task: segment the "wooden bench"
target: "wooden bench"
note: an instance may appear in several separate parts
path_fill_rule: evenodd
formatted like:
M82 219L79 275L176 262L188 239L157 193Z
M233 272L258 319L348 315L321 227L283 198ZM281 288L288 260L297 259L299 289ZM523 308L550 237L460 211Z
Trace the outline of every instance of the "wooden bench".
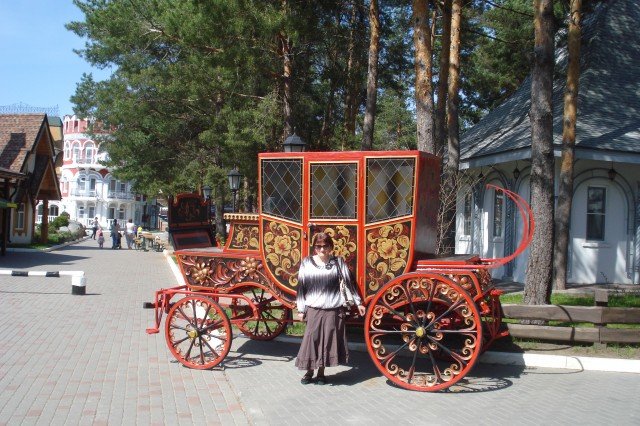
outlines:
M166 241L163 240L158 237L157 236L154 240L153 245L153 249L158 252L163 252L166 246Z

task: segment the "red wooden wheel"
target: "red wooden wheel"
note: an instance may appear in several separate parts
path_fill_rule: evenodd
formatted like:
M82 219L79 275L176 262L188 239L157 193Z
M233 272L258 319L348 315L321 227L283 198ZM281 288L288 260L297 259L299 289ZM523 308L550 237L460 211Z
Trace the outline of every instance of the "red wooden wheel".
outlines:
M482 342L482 323L478 309L469 294L454 282L440 275L428 273L413 273L398 277L382 287L371 300L365 321L365 338L370 356L378 369L393 383L407 389L421 391L434 391L446 388L456 383L470 371L481 352Z
M281 334L285 329L287 324L286 320L289 319L291 310L285 306L269 291L260 287L253 287L244 293L258 309L258 318L254 318L252 307L247 301L241 298L234 298L231 305L234 323L243 334L254 340L271 340ZM236 321L243 318L247 318L247 321Z
M177 360L187 367L195 369L209 369L219 364L229 352L232 340L231 324L228 317L224 311L215 301L208 297L196 295L192 295L184 298L175 303L167 315L166 326L166 337L169 348Z

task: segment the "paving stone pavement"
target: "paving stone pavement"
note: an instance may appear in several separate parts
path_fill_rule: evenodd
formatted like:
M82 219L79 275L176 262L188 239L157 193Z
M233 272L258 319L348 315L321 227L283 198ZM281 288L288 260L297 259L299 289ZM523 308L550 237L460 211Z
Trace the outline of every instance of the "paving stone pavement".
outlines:
M403 423L441 425L507 425L640 424L640 376L636 374L479 364L464 380L443 393L414 393L391 385L377 370L365 352L351 351L351 365L328 369L329 385L300 385L301 373L293 367L298 344L280 341L258 342L235 335L232 349L221 368L205 371L187 369L177 362L167 349L163 333L148 336L144 330L153 325L153 311L141 309L143 302L151 301L155 290L177 285L168 261L162 253L99 249L92 239L50 252L9 252L0 259L1 269L51 271L84 270L86 278L86 296L71 295L71 278L13 277L0 275L0 425L122 425L263 425L386 424Z

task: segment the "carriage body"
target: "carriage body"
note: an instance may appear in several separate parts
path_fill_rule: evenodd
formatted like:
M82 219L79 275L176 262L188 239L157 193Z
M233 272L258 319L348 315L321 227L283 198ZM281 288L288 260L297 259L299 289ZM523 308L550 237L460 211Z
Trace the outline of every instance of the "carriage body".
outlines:
M417 390L438 390L452 385L468 372L481 352L501 334L499 301L488 268L511 259L487 260L468 255L443 258L435 255L440 183L440 162L437 157L418 151L356 152L263 153L258 156L258 213L231 213L224 216L231 223L225 247L217 247L210 225L209 208L197 194L182 194L171 200L169 208L169 228L176 255L186 286L156 292L156 326L147 332L158 332L163 311L168 313L166 335L171 351L184 364L194 368L209 368L223 360L231 340L230 324L234 324L250 338L268 340L276 337L291 320L295 304L298 269L303 258L311 253L313 236L320 231L331 235L334 241L334 254L342 256L348 264L358 290L368 308L364 320L365 338L370 355L380 371L401 387ZM178 294L190 300L192 315L169 301ZM423 373L416 365L410 353L419 354L430 364ZM518 199L508 192L509 197L518 204ZM190 324L170 325L182 321ZM412 360L404 367L405 358Z

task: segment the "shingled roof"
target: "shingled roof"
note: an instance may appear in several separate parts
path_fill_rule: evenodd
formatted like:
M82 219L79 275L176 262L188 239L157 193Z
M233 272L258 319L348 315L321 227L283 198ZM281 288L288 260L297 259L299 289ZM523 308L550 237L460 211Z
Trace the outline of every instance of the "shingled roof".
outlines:
M640 163L640 68L638 59L640 52L640 34L637 25L640 20L640 0L612 0L597 5L591 13L584 15L583 26L579 88L576 148L576 157L589 156L617 153L627 155L636 154ZM491 112L461 137L461 162L482 164L482 157L494 157L510 151L520 151L522 156L528 156L531 144L531 130L529 116L531 78L527 78L513 96ZM554 79L553 104L554 144L560 147L562 139L563 98L566 76L566 49L557 49L556 54L556 73Z
M33 148L38 139L38 135L42 130L45 117L45 114L0 114L0 167L15 172L21 172L26 159L29 153Z
M46 197L50 199L61 199L54 164L55 152L46 114L0 114L0 170L18 175L29 174L28 190L32 197ZM34 157L33 163L29 162L29 157ZM22 190L27 189L20 186Z

